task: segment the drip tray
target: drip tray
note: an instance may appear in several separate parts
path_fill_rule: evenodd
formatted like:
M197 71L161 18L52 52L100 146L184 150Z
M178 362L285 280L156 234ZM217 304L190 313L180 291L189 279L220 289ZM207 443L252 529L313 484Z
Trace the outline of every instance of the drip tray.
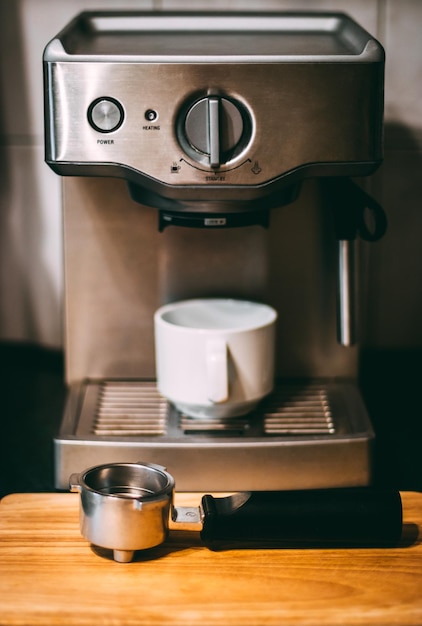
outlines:
M358 389L351 381L308 380L304 381L279 381L274 392L262 402L256 411L245 417L223 420L194 419L180 413L159 394L154 381L90 381L71 388L60 434L55 440L56 488L67 489L70 475L100 463L144 461L165 465L174 477L178 491L220 491L294 489L367 485L370 481L371 444L374 434Z

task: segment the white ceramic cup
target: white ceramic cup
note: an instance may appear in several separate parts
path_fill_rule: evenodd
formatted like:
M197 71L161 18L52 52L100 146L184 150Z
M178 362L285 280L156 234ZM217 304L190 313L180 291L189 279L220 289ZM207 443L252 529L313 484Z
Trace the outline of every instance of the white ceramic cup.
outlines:
M243 415L253 410L259 401L272 391L274 382L275 324L277 317L276 311L268 305L243 300L210 298L188 300L168 304L157 310L154 317L157 384L159 392L174 404L178 410L191 417L226 418Z

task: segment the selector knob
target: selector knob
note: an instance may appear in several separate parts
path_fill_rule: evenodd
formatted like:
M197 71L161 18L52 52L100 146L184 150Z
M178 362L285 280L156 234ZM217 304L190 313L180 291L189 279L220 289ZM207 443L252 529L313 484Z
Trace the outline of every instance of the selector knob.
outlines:
M243 146L249 134L246 115L241 104L224 97L216 96L207 96L196 102L188 109L185 119L183 133L190 148L189 153L194 159L213 168L218 168L221 164L225 163L235 156L237 148Z

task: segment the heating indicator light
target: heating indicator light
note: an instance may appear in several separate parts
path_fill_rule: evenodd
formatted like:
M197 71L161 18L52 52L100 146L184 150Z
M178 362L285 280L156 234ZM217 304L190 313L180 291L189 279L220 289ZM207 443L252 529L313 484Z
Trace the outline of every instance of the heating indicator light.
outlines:
M144 115L146 120L150 122L152 122L158 119L158 112L152 109L147 109L149 110L146 110Z

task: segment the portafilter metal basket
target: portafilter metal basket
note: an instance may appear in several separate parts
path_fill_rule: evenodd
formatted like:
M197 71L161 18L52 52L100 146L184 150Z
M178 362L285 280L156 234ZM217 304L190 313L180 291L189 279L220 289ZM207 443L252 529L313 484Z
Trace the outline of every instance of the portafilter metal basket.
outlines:
M163 542L167 538L169 517L173 497L174 479L162 466L139 463L115 463L90 468L79 474L73 474L70 479L71 491L80 491L80 525L82 535L93 544L113 550L114 560L121 562L128 562L132 560L134 551L153 547Z

